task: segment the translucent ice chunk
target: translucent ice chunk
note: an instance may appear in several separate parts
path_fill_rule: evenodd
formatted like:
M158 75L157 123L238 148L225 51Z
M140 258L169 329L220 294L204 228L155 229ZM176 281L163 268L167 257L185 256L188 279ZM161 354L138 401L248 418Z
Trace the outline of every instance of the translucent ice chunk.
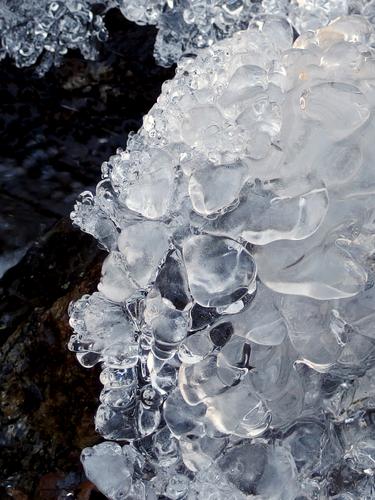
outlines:
M96 482L100 489L105 493L112 496L116 492L120 492L125 487L127 491L129 488L130 479L125 457L123 457L121 446L116 443L108 443L98 445L91 449L85 449L82 453L82 461L85 468L85 472L88 478L92 477ZM108 474L109 471L114 471L118 469L117 474ZM107 469L107 474L102 475L105 466ZM128 484L124 481L124 477L128 477ZM101 479L97 480L98 474Z
M283 341L287 334L287 328L284 320L277 306L278 296L260 283L257 287L256 294L249 307L242 312L230 318L236 335L239 335L258 344L267 345L278 345Z
M307 238L317 230L324 219L328 209L328 194L325 186L320 186L305 193L295 196L275 194L271 191L255 187L249 190L247 194L243 196L237 209L210 223L205 225L205 229L216 234L231 234L235 238L241 237L252 244L264 245L274 241L287 239L300 240Z
M331 135L335 139L341 139L348 136L365 123L368 119L370 115L369 107L365 97L359 89L352 85L341 83L330 82L318 84L302 94L301 99L301 108L308 118L317 122L325 129L326 133Z
M158 273L155 283L155 287L159 292L164 301L172 307L181 311L190 309L192 305L192 299L188 284L187 276L185 266L180 252L175 251L171 251L166 257Z
M267 462L267 446L263 444L243 442L227 450L218 462L221 469L227 476L229 480L237 486L239 490L248 495L253 494L257 491L259 482L264 472Z
M133 478L135 468L144 461L141 456L134 448L127 446L122 448L118 444L111 442L105 442L91 448L87 448L83 450L81 458L87 477L95 482L101 492L110 498L116 500L121 498L128 499L133 498L132 496L134 483Z
M167 399L165 405L164 415L167 424L172 433L176 436L179 436L187 434L198 436L204 435L204 425L202 420L204 417L206 412L206 408L204 404L190 405L184 400L179 390L175 390Z
M162 217L167 211L170 205L173 195L174 169L169 154L157 148L152 148L143 155L137 163L129 165L129 171L125 174L128 181L126 188L122 185L119 198L131 210L139 213L149 219L156 219Z
M159 263L166 254L169 246L168 236L168 232L165 225L159 222L145 221L134 224L123 229L118 239L118 246L120 251L123 255L129 273L132 279L141 287L146 287L151 280L156 277L156 273Z
M206 436L197 439L195 436L188 435L180 440L180 445L181 453L184 463L189 470L195 472L203 472L203 477L208 478L210 468L216 463L218 458L225 447L227 443L227 438L217 437L213 438Z
M208 397L213 397L226 391L228 387L227 383L220 378L217 363L217 359L215 355L210 355L198 363L187 365L182 365L179 371L179 387L182 395L186 402L191 405L196 405L207 400Z
M230 165L217 165L210 164L205 167L194 172L190 178L189 185L189 192L193 207L200 215L207 216L219 212L225 211L236 202L243 184L248 174L245 165L238 163Z
M326 370L331 365L336 362L343 347L340 343L338 339L330 329L331 315L331 307L329 302L320 301L309 298L289 296L283 296L281 310L287 322L289 331L289 336L296 350L304 360L308 361L316 370Z
M149 292L147 297L144 315L145 322L150 326L152 333L155 345L158 349L167 352L175 347L177 348L179 343L186 337L190 321L190 317L187 311L180 311L174 307L165 300L163 300L158 290L154 289Z
M188 112L181 127L182 137L186 143L192 146L201 146L203 139L205 146L214 147L217 140L217 136L223 125L224 119L221 113L217 107L210 105L206 105L193 108Z
M322 154L318 156L314 168L328 186L336 186L349 181L354 175L358 173L362 163L362 152L358 145L349 143L345 140L345 141L335 144L323 149Z
M367 274L361 265L352 259L350 255L332 243L327 242L325 246L315 246L308 245L308 239L301 242L291 242L283 240L259 248L255 255L260 278L267 286L280 293L302 295L322 300L351 297L363 290L367 279Z
M252 287L256 274L255 264L251 255L238 243L232 240L205 235L191 236L184 242L183 251L191 292L196 301L203 306L216 306L229 304L238 300Z
M337 304L341 319L358 333L370 338L375 339L375 326L374 322L375 316L375 287L373 285L357 296Z
M101 280L98 286L98 290L107 298L115 302L122 302L126 300L137 291L136 284L131 279L127 267L127 263L123 255L119 252L111 252L103 263Z
M271 418L270 413L265 405L255 393L250 384L246 383L246 378L245 380L224 393L220 394L207 400L207 417L217 429L224 433L228 433L244 437L255 437L261 435L268 428Z
M209 337L207 330L202 332L198 332L190 336L186 339L180 344L178 353L179 357L183 363L188 364L192 364L200 361L210 354L215 346Z
M133 366L138 361L138 344L136 341L136 330L134 322L126 312L118 305L108 300L100 293L96 292L91 296L85 296L75 303L71 305L71 314L70 323L76 334L71 340L68 347L73 351L80 353L92 352L98 356L96 362L104 360L108 366L119 367L124 367Z

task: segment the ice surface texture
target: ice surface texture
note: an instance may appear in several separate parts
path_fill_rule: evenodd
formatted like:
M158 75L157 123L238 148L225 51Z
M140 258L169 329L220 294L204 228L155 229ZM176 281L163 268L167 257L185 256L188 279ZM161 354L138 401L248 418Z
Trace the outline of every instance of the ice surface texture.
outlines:
M97 56L96 41L107 39L107 33L102 16L94 14L93 4L110 3L92 0L0 0L0 22L1 40L0 59L8 55L13 58L18 67L28 66L38 63L38 71L41 76L54 64L59 64L64 54L70 49L79 49L86 59L93 59Z
M251 20L262 14L282 15L289 18L298 32L318 28L339 16L346 15L350 13L361 14L371 19L375 13L375 2L366 0L118 0L118 4L125 17L139 24L156 24L158 29L155 47L155 57L160 64L167 66L179 60L182 55L196 53L197 49L209 46L239 30L247 28Z
M74 222L97 239L110 252L104 263L98 291L70 306L70 321L75 333L69 345L85 368L101 363L103 387L95 427L106 439L127 442L123 447L111 441L83 451L82 459L87 475L108 498L229 499L257 498L281 500L325 498L374 499L375 443L374 401L375 299L375 168L375 60L373 27L366 19L357 16L340 18L327 27L303 34L293 43L293 32L286 19L271 17L180 62L174 80L165 83L157 103L144 119L143 126L103 167L103 178L94 194L84 192L71 215Z
M0 22L2 46L0 56L10 55L18 66L29 66L37 62L39 74L45 73L53 63L59 64L63 55L70 49L79 49L86 59L93 59L97 52L97 40L105 40L107 36L103 16L109 8L118 7L126 18L139 24L149 24L156 25L158 32L155 45L155 58L161 65L168 66L179 60L182 55L196 53L200 48L209 46L241 29L246 29L252 19L264 14L282 15L290 19L295 28L299 32L320 27L338 16L350 13L361 14L372 22L375 14L375 1L367 0L65 0L0 0Z

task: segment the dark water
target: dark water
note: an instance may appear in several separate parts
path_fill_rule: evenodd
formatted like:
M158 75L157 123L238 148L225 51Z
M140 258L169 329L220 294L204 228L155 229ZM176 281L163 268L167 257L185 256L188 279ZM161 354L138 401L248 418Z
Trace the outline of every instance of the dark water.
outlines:
M173 76L173 69L168 70L157 66L152 55L155 32L152 27L139 27L127 21L114 9L107 15L106 22L110 32L110 40L102 45L100 61L90 63L81 59L80 54L71 53L60 68L53 69L43 79L38 79L30 69L16 69L9 60L0 64L0 129L1 133L0 150L0 275L19 260L30 243L61 217L69 213L76 197L83 189L93 187L99 179L101 163L113 153L117 147L125 145L128 132L139 128L142 117L155 102L163 81Z

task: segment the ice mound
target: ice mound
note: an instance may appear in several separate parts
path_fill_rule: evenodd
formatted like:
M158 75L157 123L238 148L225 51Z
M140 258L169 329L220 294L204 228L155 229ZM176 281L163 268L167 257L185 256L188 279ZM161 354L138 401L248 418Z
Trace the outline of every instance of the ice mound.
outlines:
M18 66L29 66L38 62L37 70L43 75L53 63L59 64L63 55L70 49L79 49L86 59L93 59L97 52L97 40L105 41L107 34L103 19L106 12L112 8L119 8L126 18L141 25L147 24L156 25L158 32L155 45L155 57L160 65L169 66L179 60L181 56L195 54L200 48L210 46L217 41L227 37L240 30L246 29L251 21L265 14L280 15L288 18L298 33L318 28L339 16L350 14L361 14L373 22L375 14L375 0L65 0L26 0L21 2L16 0L0 0L0 22L2 46L0 57L9 54L15 61Z
M285 19L269 17L179 63L175 79L165 83L157 103L144 119L143 126L103 167L103 178L94 194L83 192L72 215L73 222L92 235L108 250L98 291L77 301L69 310L74 333L69 346L85 368L100 362L102 389L95 428L105 439L122 443L107 442L83 451L82 459L87 475L108 498L229 499L257 498L281 500L330 498L343 499L374 498L375 446L374 396L375 317L375 165L375 75L374 30L366 18L343 16L326 27L304 33L293 43L292 29Z

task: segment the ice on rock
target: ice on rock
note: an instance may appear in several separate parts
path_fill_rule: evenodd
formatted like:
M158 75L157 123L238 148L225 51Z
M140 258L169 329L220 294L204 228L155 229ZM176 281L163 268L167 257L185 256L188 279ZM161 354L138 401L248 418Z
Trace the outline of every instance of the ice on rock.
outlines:
M138 133L130 137L126 148L103 165L103 178L94 195L83 194L71 218L109 250L98 292L84 297L70 307L73 336L69 345L86 368L100 362L103 388L95 421L99 433L122 444L106 443L84 451L82 458L87 475L108 498L204 500L257 498L281 500L374 498L374 444L375 288L375 217L374 70L373 27L363 17L341 17L325 27L303 34L294 42L286 19L267 18L179 63L174 80L165 83L161 94Z

